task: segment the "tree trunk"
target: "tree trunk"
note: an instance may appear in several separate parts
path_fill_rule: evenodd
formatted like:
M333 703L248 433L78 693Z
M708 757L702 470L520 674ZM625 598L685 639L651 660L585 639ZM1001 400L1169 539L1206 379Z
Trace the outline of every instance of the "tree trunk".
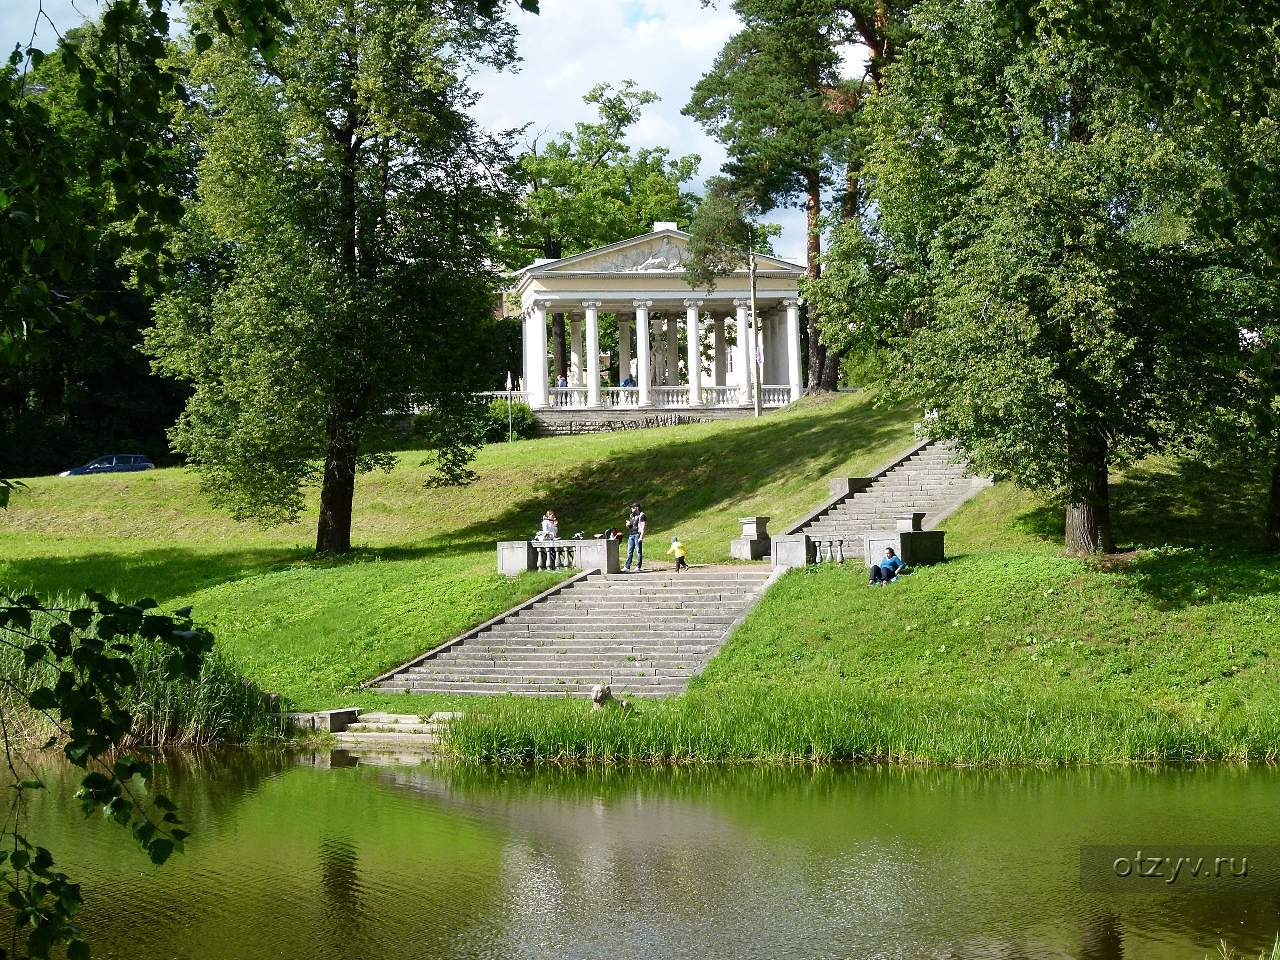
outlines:
M1072 555L1084 555L1115 552L1115 546L1109 510L1108 454L1106 438L1094 436L1075 444L1068 454L1069 484L1066 511L1065 538L1067 552Z
M325 462L320 501L320 508L315 552L322 554L345 554L351 550L351 529L356 463L355 445L349 424L344 423L335 415L329 429L329 439Z
M839 386L839 378L842 355L834 350L827 348L825 362L821 382L821 389L830 392L835 392Z
M807 254L806 279L816 280L820 274L821 240L820 227L821 205L821 181L817 169L806 173ZM808 393L821 392L826 358L826 349L820 341L816 315L811 309L806 314L806 329L808 340Z
M1266 549L1272 551L1280 551L1280 445L1273 453L1269 497L1264 544Z

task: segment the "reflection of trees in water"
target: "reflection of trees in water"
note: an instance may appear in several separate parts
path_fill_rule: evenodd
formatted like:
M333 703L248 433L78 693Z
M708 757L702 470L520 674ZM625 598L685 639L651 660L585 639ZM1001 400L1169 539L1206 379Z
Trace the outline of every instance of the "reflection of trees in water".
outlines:
M321 838L319 848L321 898L324 904L325 935L332 955L341 955L354 937L359 935L363 919L363 891L360 883L357 848L350 837L329 835Z
M1081 930L1079 944L1078 960L1124 960L1123 936L1120 924L1115 915L1109 912L1104 912L1086 920Z
M927 956L1005 960L1069 955L1088 960L1123 960L1126 929L1159 956L1178 956L1206 939L1203 932L1228 929L1274 932L1275 912L1266 920L1254 907L1142 898L1110 903L1080 889L1078 843L1135 829L1175 796L1226 794L1240 786L1237 776L1139 770L995 771L885 769L522 770L443 768L385 772L382 779L430 796L445 809L500 825L510 838L504 852L508 953L539 953L567 949L575 942L612 942L617 957L685 955L690 944L715 944L715 952L749 957L778 955ZM1242 928L1235 914L1251 915Z

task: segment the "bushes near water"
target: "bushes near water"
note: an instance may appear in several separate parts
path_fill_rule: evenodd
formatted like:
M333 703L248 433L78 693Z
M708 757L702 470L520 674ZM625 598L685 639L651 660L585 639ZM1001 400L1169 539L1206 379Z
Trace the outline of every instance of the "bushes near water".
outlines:
M133 650L128 656L136 675L136 683L126 689L124 704L133 717L132 734L128 746L219 746L281 737L281 702L244 679L232 661L216 647L205 658L197 679L169 678L163 664L171 649L160 641L135 637L127 641ZM0 707L17 739L38 742L58 733L46 717L32 710L21 694L51 682L55 671L44 663L28 669L19 650L0 644L0 676L14 679L17 690L0 685ZM46 633L54 621L37 616L33 628ZM70 602L63 598L57 604L66 607L81 606L79 600Z

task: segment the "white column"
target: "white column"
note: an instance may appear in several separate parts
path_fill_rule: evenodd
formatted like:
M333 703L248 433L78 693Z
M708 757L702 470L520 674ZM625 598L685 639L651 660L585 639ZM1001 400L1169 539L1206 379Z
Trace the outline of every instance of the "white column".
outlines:
M702 406L701 392L700 311L704 301L690 299L684 301L686 308L686 330L687 348L686 353L689 406Z
M679 364L680 360L679 341L679 317L672 312L664 317L666 330L664 343L666 350L668 371L667 386L680 386Z
M725 320L723 316L718 315L713 318L713 380L715 386L722 387L726 385L726 357Z
M570 386L582 386L584 381L583 372L582 321L578 316L570 316L570 360L568 382Z
M600 385L598 319L598 311L601 301L583 301L585 313L585 371L587 391L586 406L591 407L598 407L600 402Z
M648 310L652 305L652 301L637 300L633 302L636 320L637 368L637 380L639 395L638 402L641 407L651 405L650 392L650 335Z
M736 311L737 339L735 350L736 384L740 389L739 404L746 406L751 404L752 367L753 363L753 337L749 321L750 301L745 299L734 299Z
M619 313L617 318L618 328L618 337L619 363L618 386L630 376L631 359L631 321Z
M547 363L547 311L548 301L536 300L526 314L525 329L526 358L525 363L525 381L530 407L534 409L546 408L548 402Z
M791 298L783 301L786 312L786 340L788 383L792 402L798 400L802 394L799 316L799 299Z

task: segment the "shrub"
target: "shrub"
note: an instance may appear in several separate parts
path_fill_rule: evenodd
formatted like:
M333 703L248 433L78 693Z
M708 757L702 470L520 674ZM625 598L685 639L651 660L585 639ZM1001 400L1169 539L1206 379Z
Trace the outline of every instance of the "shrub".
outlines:
M508 400L494 397L486 412L487 423L485 433L485 443L495 443L507 441L508 436ZM536 435L536 423L532 409L525 402L511 401L511 425L513 439L530 439Z

